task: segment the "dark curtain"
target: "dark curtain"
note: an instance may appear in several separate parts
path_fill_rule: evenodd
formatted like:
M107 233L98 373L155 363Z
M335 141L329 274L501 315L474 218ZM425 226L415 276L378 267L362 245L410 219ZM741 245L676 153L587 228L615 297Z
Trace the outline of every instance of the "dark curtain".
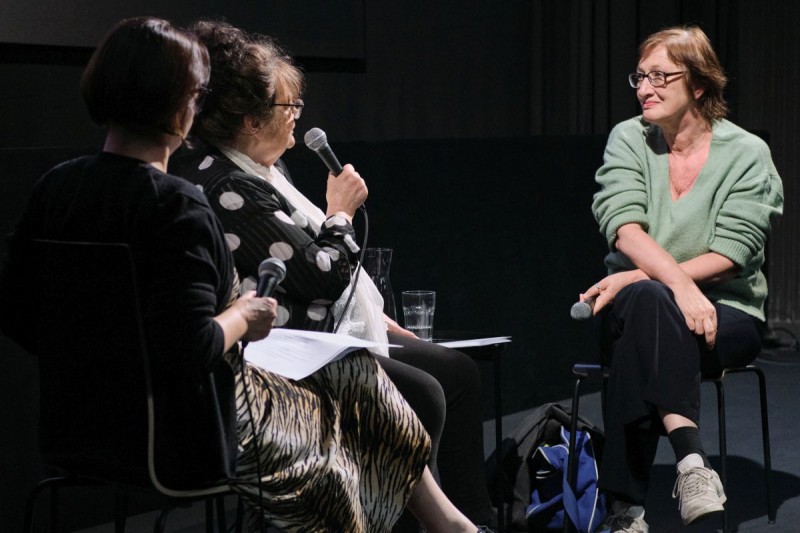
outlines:
M531 15L531 77L530 134L578 134L607 133L614 124L639 113L634 94L625 77L635 69L638 44L648 35L667 26L682 24L698 24L709 36L729 74L738 71L736 51L736 2L720 0L716 1L678 0L659 2L640 0L532 0ZM735 83L731 83L729 97L735 95Z
M783 179L785 194L785 212L774 228L769 244L767 266L770 288L767 313L771 325L791 327L800 320L800 277L797 272L800 256L800 246L795 236L800 228L800 219L794 210L800 194L793 178L800 167L800 157L794 147L798 108L789 102L800 75L800 48L792 31L800 22L800 5L779 0L748 2L740 0L677 0L658 2L643 0L532 0L530 11L531 28L529 134L606 134L616 123L639 113L633 90L627 84L626 75L635 69L638 45L647 35L665 27L681 24L699 25L711 39L729 79L726 95L732 121L765 137L770 144L776 166Z

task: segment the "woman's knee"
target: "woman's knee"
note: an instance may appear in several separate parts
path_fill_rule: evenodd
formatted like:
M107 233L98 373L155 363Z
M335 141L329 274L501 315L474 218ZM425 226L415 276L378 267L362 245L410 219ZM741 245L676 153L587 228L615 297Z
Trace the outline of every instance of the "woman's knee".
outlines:
M665 285L659 281L651 280L642 280L624 287L616 296L615 301L629 299L634 300L645 299L652 300L673 299L672 291Z

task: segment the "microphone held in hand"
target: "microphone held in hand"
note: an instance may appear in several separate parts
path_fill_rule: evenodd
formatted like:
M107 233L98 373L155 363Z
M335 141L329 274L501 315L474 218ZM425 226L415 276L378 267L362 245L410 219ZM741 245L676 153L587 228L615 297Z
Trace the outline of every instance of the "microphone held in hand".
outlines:
M258 273L259 277L256 292L258 297L271 297L274 293L276 287L285 279L286 273L286 268L284 264L280 259L274 258L267 258L259 264Z
M584 320L592 317L596 296L587 298L588 300L576 302L571 308L570 314L573 319L578 320Z
M258 268L258 275L259 277L256 289L256 297L272 297L277 286L285 279L286 273L286 268L284 262L276 258L267 258L261 262ZM242 344L242 350L248 345L249 341L243 339Z
M322 160L333 175L337 176L341 174L344 169L336 157L328 144L326 135L324 131L318 128L313 128L304 135L304 141L307 147L316 153Z

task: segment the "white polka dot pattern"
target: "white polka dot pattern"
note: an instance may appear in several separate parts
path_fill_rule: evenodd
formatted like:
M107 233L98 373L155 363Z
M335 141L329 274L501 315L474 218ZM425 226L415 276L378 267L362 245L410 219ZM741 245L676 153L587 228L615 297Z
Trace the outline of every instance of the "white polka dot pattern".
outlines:
M213 158L210 156L206 156L201 162L198 166L199 171L200 170L204 170L210 167L213 163Z
M350 251L354 253L359 251L359 248L357 244L351 235L348 234L344 236L343 240L350 250Z
M309 223L307 217L302 213L298 209L292 213L291 217L298 227L304 228L307 227Z
M319 251L316 255L316 264L320 271L325 272L329 272L331 269L331 258L329 254L324 251Z
M225 192L220 195L219 200L219 204L225 209L231 211L237 210L241 208L244 204L244 199L238 194L234 192Z
M340 254L338 250L334 248L330 247L323 247L323 250L329 255L331 260L335 262L339 260L340 256Z
M204 188L203 185L199 184L196 184L196 188L201 192L204 192Z
M283 306L279 305L276 311L276 317L273 323L273 327L280 327L285 325L289 321L290 315L289 311Z
M347 220L339 215L334 215L326 220L323 225L327 228L330 228L334 226L343 226L347 225Z
M276 242L271 244L269 248L270 257L274 257L283 261L287 261L291 259L293 255L293 250L290 244L283 242Z
M322 321L327 315L327 309L323 306L313 304L308 307L307 312L307 316L312 320L318 321Z
M237 235L229 233L225 233L225 238L229 248L232 252L239 248L241 241Z
M295 225L295 222L284 212L279 210L274 212L274 216L280 221L288 225Z

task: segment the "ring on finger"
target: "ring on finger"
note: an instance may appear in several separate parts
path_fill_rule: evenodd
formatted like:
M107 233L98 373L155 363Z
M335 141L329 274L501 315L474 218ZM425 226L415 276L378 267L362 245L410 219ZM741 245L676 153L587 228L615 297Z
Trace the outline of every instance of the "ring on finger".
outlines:
M596 284L594 285L596 289L597 289L599 293L600 292L602 291L601 286L600 288L599 284Z

